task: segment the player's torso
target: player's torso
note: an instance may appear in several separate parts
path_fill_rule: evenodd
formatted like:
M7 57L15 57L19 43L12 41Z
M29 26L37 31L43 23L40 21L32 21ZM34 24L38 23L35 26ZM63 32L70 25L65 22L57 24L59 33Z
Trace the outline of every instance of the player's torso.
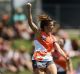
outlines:
M48 35L44 32L41 32L40 35L40 37L39 35L36 39L35 37L34 44L35 48L33 57L35 58L33 59L38 58L40 58L36 60L45 60L49 61L52 60L51 53L51 52L53 48L53 40L54 42L53 37L52 35Z

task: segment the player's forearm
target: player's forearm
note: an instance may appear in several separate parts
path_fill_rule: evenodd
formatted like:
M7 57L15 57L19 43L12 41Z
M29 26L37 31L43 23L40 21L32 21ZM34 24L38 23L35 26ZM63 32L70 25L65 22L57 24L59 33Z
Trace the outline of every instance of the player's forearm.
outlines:
M33 21L31 11L31 7L28 7L28 23L31 24L32 24Z
M73 71L73 67L72 64L71 59L69 59L68 64L69 71L73 72L71 71Z
M57 43L55 42L54 44L56 49L61 53L59 54L62 54L67 60L67 56Z
M37 32L38 31L38 27L34 24L32 17L31 8L31 4L29 3L27 4L28 10L28 21L29 25L34 32Z

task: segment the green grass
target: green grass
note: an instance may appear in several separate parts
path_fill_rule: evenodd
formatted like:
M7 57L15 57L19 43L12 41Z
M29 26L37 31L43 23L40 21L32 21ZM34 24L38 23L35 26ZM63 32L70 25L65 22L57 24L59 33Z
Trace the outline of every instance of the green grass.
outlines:
M14 40L13 45L14 50L15 49L19 49L21 47L19 46L24 46L28 52L30 52L32 48L32 41L30 41L22 39L16 39L18 40Z
M75 70L80 62L80 56L78 57L73 57L72 59L72 63Z
M1 74L32 74L30 71L26 70L22 71L24 72L18 72L14 73L7 71L9 72L5 72Z
M25 71L18 73L21 74L32 74L30 71L26 70Z

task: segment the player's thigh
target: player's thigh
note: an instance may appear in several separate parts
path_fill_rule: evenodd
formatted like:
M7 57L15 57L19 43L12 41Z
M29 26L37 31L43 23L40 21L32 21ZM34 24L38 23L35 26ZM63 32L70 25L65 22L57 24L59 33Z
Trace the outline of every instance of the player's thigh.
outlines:
M56 63L51 63L53 64L49 64L47 68L47 71L51 73L49 74L57 74L57 68L55 64Z
M44 69L43 71L39 69L39 74L45 74Z
M40 71L42 70L35 68L37 69L33 69L33 74L45 74L44 71Z

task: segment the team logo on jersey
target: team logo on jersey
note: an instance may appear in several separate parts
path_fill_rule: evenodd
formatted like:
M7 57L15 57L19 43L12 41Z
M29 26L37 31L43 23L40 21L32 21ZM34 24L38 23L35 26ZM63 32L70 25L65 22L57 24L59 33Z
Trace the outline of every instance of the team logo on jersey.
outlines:
M46 40L46 36L43 35L41 36L42 40Z

